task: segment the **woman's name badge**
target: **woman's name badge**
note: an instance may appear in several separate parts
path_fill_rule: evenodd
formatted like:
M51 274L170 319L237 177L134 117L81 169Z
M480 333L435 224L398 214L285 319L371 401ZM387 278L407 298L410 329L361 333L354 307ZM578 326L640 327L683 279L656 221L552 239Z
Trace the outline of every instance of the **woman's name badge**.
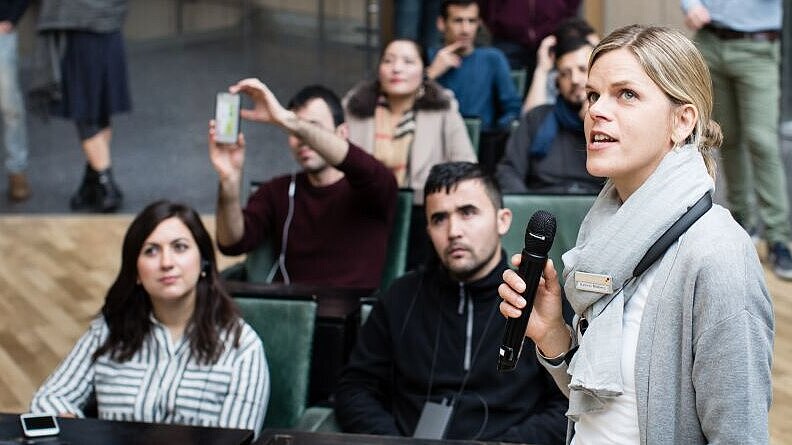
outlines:
M576 271L574 276L576 289L584 291L595 292L605 294L613 294L612 279L609 275L597 274Z

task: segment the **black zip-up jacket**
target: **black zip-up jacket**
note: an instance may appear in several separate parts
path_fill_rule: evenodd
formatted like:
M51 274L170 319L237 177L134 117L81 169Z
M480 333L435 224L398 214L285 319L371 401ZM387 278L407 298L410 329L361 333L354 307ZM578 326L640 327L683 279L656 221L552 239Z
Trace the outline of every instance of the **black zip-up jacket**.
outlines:
M506 268L505 253L501 253L501 263L484 278L471 284L452 281L447 271L435 261L419 271L410 273L396 281L377 301L358 338L358 342L342 375L336 393L336 417L345 432L412 436L426 399L439 403L444 398L455 398L456 404L446 435L448 439L472 439L549 444L564 444L567 422L564 414L568 403L544 368L537 362L533 343L527 338L517 367L513 372L500 373L496 366L505 323L498 310L499 299L497 289ZM466 375L466 364L472 369L463 391L458 395Z

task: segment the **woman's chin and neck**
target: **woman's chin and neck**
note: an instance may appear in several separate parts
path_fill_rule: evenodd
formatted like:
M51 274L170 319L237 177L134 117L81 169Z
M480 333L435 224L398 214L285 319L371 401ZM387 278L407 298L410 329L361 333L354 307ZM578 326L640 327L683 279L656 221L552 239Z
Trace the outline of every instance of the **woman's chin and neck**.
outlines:
M152 300L152 311L156 319L166 327L170 332L173 341L177 342L182 336L193 316L195 308L195 294L172 300L158 301Z
M409 94L387 94L386 94L391 112L395 114L403 114L412 108L415 103L416 98L416 94L413 93Z

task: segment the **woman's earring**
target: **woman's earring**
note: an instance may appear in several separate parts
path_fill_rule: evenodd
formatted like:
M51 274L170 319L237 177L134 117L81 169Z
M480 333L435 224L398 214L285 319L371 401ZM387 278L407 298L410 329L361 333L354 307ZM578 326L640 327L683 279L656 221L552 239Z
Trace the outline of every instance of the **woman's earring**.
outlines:
M207 272L212 264L207 260L202 258L201 263L201 270L200 277L204 278L207 276Z
M417 93L416 98L420 99L421 98L425 95L425 82L422 82Z

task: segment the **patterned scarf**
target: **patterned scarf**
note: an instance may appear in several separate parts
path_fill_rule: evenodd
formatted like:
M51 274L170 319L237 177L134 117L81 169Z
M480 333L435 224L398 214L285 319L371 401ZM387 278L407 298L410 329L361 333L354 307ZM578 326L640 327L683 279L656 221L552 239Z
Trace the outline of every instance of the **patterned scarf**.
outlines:
M415 129L415 113L412 109L406 112L394 128L393 123L393 116L385 97L380 97L374 114L375 126L375 139L373 156L391 169L400 187L409 187L413 185L408 183L409 175L408 168L410 151L414 137Z

